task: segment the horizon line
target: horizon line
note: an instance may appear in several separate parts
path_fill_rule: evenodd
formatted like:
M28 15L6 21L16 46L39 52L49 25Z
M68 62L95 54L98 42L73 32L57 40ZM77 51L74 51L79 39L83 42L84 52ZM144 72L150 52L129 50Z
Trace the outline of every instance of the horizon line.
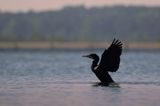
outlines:
M42 12L55 11L59 11L64 9L68 7L74 8L79 7L84 7L86 9L98 8L111 7L139 7L154 8L159 8L160 6L160 5L151 5L137 4L139 5L135 4L118 4L110 5L96 6L87 6L83 4L78 4L80 5L66 5L60 8L53 9L55 8L49 9L39 10L31 8L30 8L26 10L8 10L0 9L0 13L21 13L36 12Z

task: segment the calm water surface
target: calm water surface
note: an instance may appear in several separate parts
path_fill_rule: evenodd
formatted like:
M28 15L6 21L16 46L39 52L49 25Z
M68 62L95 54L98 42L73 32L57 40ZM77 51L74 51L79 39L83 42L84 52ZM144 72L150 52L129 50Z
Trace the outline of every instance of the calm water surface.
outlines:
M151 52L151 51L128 52L124 52L121 57L121 61L120 68L117 73L111 73L114 80L118 83L120 87L107 87L97 86L98 81L90 69L91 62L89 59L80 57L83 55L94 51L0 51L0 106L160 106L160 51ZM102 51L101 51L98 52L99 56Z

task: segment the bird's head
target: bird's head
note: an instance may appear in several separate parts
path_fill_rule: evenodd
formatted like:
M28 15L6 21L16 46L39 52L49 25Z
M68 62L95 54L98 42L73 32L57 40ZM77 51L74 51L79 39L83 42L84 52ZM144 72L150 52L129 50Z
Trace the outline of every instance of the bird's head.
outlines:
M88 54L90 55L85 55L81 57L87 57L94 60L96 59L100 59L99 58L97 54Z

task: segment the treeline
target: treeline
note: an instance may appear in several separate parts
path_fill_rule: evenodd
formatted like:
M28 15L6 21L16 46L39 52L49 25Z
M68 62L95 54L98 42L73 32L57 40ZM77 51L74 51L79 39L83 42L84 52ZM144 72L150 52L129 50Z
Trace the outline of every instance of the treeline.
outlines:
M31 11L26 13L6 13L0 12L0 41L105 41L113 39L113 37L117 37L121 39L132 41L160 41L160 7L145 7L135 6L131 7L119 6L109 7L93 8L87 9L82 6L77 7L66 7L60 10L55 11L41 12L35 12Z

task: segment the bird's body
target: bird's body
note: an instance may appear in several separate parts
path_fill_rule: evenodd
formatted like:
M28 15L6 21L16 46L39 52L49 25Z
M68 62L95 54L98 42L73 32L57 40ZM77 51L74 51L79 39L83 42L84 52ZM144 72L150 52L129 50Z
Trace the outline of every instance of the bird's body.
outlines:
M92 59L93 59L92 66L91 64L91 69L95 74L99 80L103 83L107 84L114 83L113 79L111 77L108 72L116 72L118 70L120 62L120 57L122 50L122 44L119 40L115 40L115 38L109 48L105 50L101 57L101 59L99 63L99 58L97 54L92 54L84 56L84 57L88 57Z

